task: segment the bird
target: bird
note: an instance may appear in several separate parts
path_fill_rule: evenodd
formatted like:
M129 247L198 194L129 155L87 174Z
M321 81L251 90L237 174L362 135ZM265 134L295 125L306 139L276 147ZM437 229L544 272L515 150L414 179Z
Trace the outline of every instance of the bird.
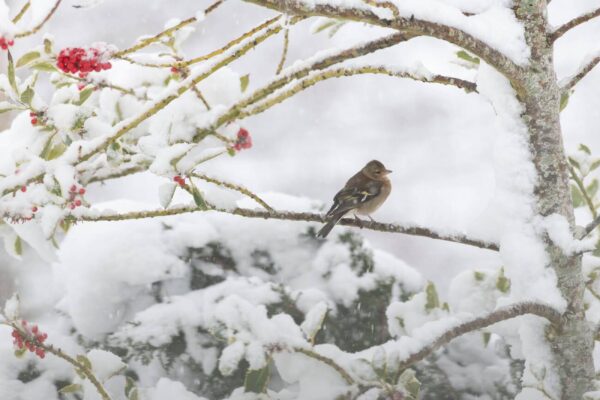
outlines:
M357 214L368 216L371 219L370 215L378 209L388 197L391 191L391 183L387 175L393 171L387 169L379 160L372 160L365 165L362 169L348 180L345 185L334 197L333 204L325 216L327 222L316 234L317 237L325 238L341 218L349 212L353 212L355 217L358 221L362 221L357 216Z

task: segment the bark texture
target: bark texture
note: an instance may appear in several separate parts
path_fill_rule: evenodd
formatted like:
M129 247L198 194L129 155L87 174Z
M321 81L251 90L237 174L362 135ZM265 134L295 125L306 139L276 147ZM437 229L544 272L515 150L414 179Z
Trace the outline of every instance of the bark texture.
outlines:
M523 119L528 128L530 149L538 176L535 189L536 200L539 214L543 216L559 214L567 218L574 232L574 216L569 184L568 167L563 145L559 111L560 92L553 64L553 47L546 15L546 0L521 0L516 9L517 16L523 23L527 42L531 50L530 65L523 75L523 79L518 90L520 98L525 107ZM585 319L583 303L583 296L585 285L581 269L581 256L566 254L546 237L546 249L557 276L559 289L569 304L558 328L550 328L547 335L554 358L555 366L561 381L561 400L581 399L583 394L590 389L594 378L594 369L592 356L593 346L593 337L591 328Z

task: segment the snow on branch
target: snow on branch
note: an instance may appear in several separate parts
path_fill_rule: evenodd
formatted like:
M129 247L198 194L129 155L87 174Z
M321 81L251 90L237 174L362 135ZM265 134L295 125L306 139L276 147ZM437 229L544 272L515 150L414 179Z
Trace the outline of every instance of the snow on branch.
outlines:
M195 205L174 207L167 209L162 209L143 211L137 211L124 213L102 212L94 210L80 213L73 217L73 221L115 221L150 218L168 216L204 211L214 211L251 218L271 219L293 221L317 222L321 223L325 222L324 215L316 213L284 211L280 210L274 211L241 208L225 209L216 207L207 203L206 209ZM488 250L499 251L498 244L472 238L460 233L440 233L428 228L416 226L404 226L397 224L372 221L360 221L353 218L343 218L337 225L357 227L381 232L396 233L425 237L468 245Z
M454 86L464 90L468 93L477 91L476 83L457 78L440 75L428 74L427 75L416 72L400 70L393 70L383 66L374 66L366 65L366 66L342 68L330 69L317 73L311 74L290 88L276 92L273 96L251 109L240 113L237 118L240 119L263 112L275 105L316 84L321 81L332 78L347 77L362 74L378 74L387 75L392 77L407 78L422 82L428 82Z
M310 16L320 16L355 21L398 30L411 37L430 36L452 43L469 51L480 57L489 64L495 67L512 82L519 82L523 69L502 52L469 33L461 29L441 23L418 19L413 16L408 18L403 17L390 19L381 17L365 3L365 8L359 7L349 7L343 4L317 3L299 0L246 0L250 2L268 8L294 15L309 17Z
M563 92L567 92L570 90L582 80L594 67L600 63L600 51L587 58L582 64L580 68L577 73L570 77L565 79L561 83L561 88Z
M598 8L580 16L562 25L552 32L550 39L551 39L551 43L555 41L567 32L572 29L596 17L600 16L600 8Z
M498 322L529 314L539 316L546 319L554 325L559 326L561 323L561 313L549 305L532 302L524 302L500 308L488 314L459 324L448 330L444 333L428 344L424 345L419 351L413 353L405 359L400 361L400 370L406 369L417 362L422 360L440 347L448 343L452 340L467 333L487 327Z

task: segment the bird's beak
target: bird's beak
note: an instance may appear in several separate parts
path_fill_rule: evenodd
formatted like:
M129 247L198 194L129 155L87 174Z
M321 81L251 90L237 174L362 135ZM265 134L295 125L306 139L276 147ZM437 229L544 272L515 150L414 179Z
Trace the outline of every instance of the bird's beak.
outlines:
M393 172L392 170L388 170L386 169L385 171L386 175Z

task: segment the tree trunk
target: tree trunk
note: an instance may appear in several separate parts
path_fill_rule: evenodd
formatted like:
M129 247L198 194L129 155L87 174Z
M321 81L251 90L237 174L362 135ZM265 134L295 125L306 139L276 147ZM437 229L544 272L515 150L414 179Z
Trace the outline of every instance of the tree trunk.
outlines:
M526 39L531 49L531 61L524 78L523 87L518 89L520 99L526 108L523 118L528 128L530 148L538 177L535 188L537 210L541 216L556 214L564 216L569 222L573 232L575 227L569 180L567 161L564 152L560 122L560 92L553 64L553 45L549 39L545 0L521 0L517 9L517 17L523 21ZM546 249L551 261L551 266L556 272L559 288L568 305L563 318L562 326L547 333L561 385L561 400L580 400L585 392L591 389L594 376L593 357L593 337L590 326L585 319L583 301L585 285L581 269L581 256L567 255L546 236Z

